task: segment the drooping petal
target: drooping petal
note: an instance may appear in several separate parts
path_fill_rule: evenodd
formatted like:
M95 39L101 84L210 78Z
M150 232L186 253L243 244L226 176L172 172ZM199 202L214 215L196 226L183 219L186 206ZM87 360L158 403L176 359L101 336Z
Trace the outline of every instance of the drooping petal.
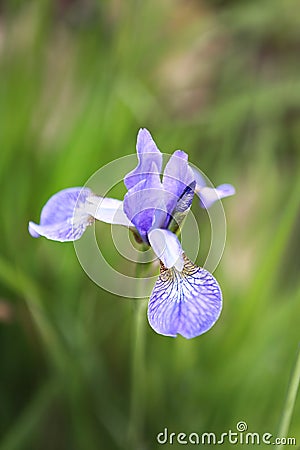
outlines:
M85 230L87 226L91 224L94 220L86 209L87 202L87 198L93 195L90 189L86 188L77 187L62 190L51 197L42 209L39 225L33 222L29 222L29 233L34 237L44 236L49 239L63 242L66 241L73 241L79 239Z
M163 176L163 186L166 191L174 194L168 198L167 207L169 214L172 214L178 200L182 195L186 188L191 185L194 181L194 175L192 170L188 164L188 156L184 151L177 150L173 154L169 160L165 168Z
M151 171L152 163L155 163L157 173L161 173L162 161L162 155L152 138L151 134L146 128L140 129L137 138L137 145L136 145L138 160L138 164L135 169L125 176L124 182L127 189L129 190L147 177L149 172Z
M128 218L135 226L143 239L147 242L147 234L155 222L157 227L162 226L166 216L166 209L164 201L164 191L161 184L156 164L152 163L146 178L135 185L128 191L124 198L124 211Z
M151 326L157 333L168 336L175 337L179 334L188 339L201 335L210 329L217 320L221 312L222 306L222 294L219 285L213 276L206 270L195 265L184 255L184 267L182 273L173 268L168 269L161 265L161 272L152 292L148 307L148 319Z
M200 199L201 205L201 207L208 209L214 203L218 200L231 196L235 194L235 188L230 184L222 184L215 188L205 187L201 188L197 191L196 191Z
M95 219L111 224L115 224L127 226L129 227L133 225L128 218L124 212L123 207L123 202L119 200L111 198L101 197L94 195L87 199L86 209Z
M48 238L46 239L62 242L73 241L77 240L81 237L88 225L92 225L93 221L92 218L90 222L88 222L85 220L81 223L73 224L69 224L66 222L50 225L39 225L35 223L30 221L29 224L28 229L31 236L36 238L42 236Z
M183 262L183 251L180 243L176 235L170 231L156 228L152 230L148 233L148 238L151 246L153 250L157 256L162 262L166 268L175 267L178 271L182 271L184 263Z

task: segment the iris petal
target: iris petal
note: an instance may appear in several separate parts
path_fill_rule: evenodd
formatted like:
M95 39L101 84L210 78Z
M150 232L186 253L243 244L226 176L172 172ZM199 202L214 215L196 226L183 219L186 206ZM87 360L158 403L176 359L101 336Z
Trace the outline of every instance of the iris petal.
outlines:
M206 186L207 184L207 183L204 177L200 171L194 167L192 169L195 181L196 181L197 189L199 189Z
M191 185L194 181L194 175L192 170L188 164L188 156L184 151L177 150L173 154L169 160L165 168L163 178L163 186L166 191L172 193L173 195L169 197L167 204L167 208L171 215L173 211L179 198L180 198L187 186Z
M183 259L182 255L183 251L180 243L176 235L169 230L157 229L152 229L148 234L149 241L151 246L153 250L157 256L162 262L166 268L176 267L177 271L182 271L183 267Z
M166 216L166 209L164 201L164 191L161 184L156 164L152 162L152 164L146 178L135 185L128 191L124 198L124 210L129 220L134 224L141 235L142 239L147 240L146 235L156 221L156 227L162 226Z
M175 233L177 232L187 215L190 209L193 200L195 187L195 181L189 186L187 186L179 199L176 204L175 209L173 212L172 217L168 225L168 229Z
M112 198L105 198L94 195L87 199L86 209L95 219L111 224L115 224L127 226L134 226L127 217L123 209L123 202L119 200Z
M211 207L213 203L214 203L218 200L231 196L235 194L235 188L230 184L224 184L220 185L216 188L205 187L198 189L197 193L200 198L201 204L202 207L207 209Z
M184 268L181 273L174 269L167 269L162 264L160 275L155 285L151 295L148 307L148 319L151 326L156 332L163 335L175 337L179 334L188 339L195 337L204 333L212 327L220 315L222 307L222 294L219 285L213 276L206 270L195 265L184 255Z
M137 145L136 145L138 160L138 164L136 168L125 176L124 182L127 189L129 190L147 177L149 172L151 172L152 163L154 163L158 174L161 172L162 162L162 155L152 138L150 132L146 129L140 129L137 138Z
M92 223L93 219L86 209L87 199L89 196L93 195L90 189L86 188L77 187L65 189L57 193L50 198L42 210L39 225L29 221L29 232L34 237L44 236L49 239L63 242L66 241L73 241L79 239L88 225Z
M62 242L73 241L77 240L81 237L88 225L92 224L92 220L89 222L85 220L82 222L74 222L70 223L64 222L51 225L39 225L33 222L29 222L28 230L32 237L38 237L42 236L48 238L46 239Z

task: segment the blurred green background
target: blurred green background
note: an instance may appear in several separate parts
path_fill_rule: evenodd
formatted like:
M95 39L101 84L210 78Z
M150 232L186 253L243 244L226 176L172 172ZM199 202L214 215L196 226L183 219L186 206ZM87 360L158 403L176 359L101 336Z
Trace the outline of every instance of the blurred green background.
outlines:
M246 420L250 431L276 433L299 342L300 290L299 269L300 137L300 18L297 0L238 0L46 1L1 1L0 12L0 183L1 188L0 321L1 368L0 373L0 450L38 450L149 449L161 448L156 442L156 435L166 427L172 432L224 432L235 429L237 421ZM101 290L82 271L72 245L32 239L27 232L28 220L38 221L41 208L50 195L63 188L82 185L95 170L114 159L134 152L137 130L142 126L149 128L162 152L170 153L179 147L217 184L228 182L236 186L237 196L224 201L228 227L227 244L223 258L215 274L224 290L224 309L220 320L209 333L189 341L158 336L148 325L145 317L144 356L138 378L140 401L139 429L134 442L128 443L130 407L135 387L132 381L132 361L135 342L133 302ZM300 442L300 402L298 398L288 433ZM208 217L193 207L205 236L209 229ZM114 262L118 268L124 263L116 254ZM204 263L205 250L199 254L198 264ZM103 240L111 228L102 226Z

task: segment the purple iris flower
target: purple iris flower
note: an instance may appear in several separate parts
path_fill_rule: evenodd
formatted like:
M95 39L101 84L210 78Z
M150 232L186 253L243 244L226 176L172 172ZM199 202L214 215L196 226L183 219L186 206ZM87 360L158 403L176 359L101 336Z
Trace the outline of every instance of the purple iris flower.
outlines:
M132 229L140 242L152 247L153 251L160 260L160 274L151 294L148 309L148 319L151 326L158 334L175 337L179 333L186 338L192 338L202 334L210 329L219 317L222 307L222 293L217 281L208 271L195 265L184 253L177 235L180 230L180 226L188 213L195 193L199 196L202 207L209 208L216 200L234 194L234 188L230 185L220 185L216 189L208 187L200 173L189 166L187 154L180 150L175 151L167 163L161 179L162 155L147 129L140 129L137 139L137 150L138 164L136 168L124 177L127 190L123 202L115 199L98 197L88 188L71 188L62 190L50 198L42 210L39 224L29 222L29 232L34 237L44 236L49 239L59 241L73 241L79 239L87 227L97 220L113 224L123 225Z

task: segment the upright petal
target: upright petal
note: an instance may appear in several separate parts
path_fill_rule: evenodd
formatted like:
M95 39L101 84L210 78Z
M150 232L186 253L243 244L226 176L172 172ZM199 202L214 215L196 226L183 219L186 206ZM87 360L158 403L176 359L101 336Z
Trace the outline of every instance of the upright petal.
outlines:
M176 233L186 217L190 209L193 200L196 182L194 181L190 185L186 187L181 196L177 202L170 221L167 225L168 229L175 233Z
M207 184L207 183L203 175L200 171L200 170L195 167L192 168L192 169L195 181L196 181L196 189L199 189L206 186Z
M149 241L151 246L153 250L157 256L162 262L166 268L175 267L178 271L182 271L183 267L183 251L180 243L176 235L169 230L157 229L152 229L148 234Z
M88 225L92 223L94 219L86 209L87 202L87 198L93 195L90 189L86 188L77 187L62 190L51 197L42 209L39 225L29 221L29 232L34 237L44 236L49 239L63 242L66 241L73 241L79 239Z
M235 188L230 184L224 184L220 185L216 188L204 187L197 190L196 191L196 192L200 199L201 205L202 207L207 209L211 207L213 203L217 202L216 201L226 197L231 196L235 194Z
M138 164L135 169L125 176L124 182L127 189L130 189L146 178L151 170L152 163L155 163L156 167L157 173L161 173L162 161L162 155L152 138L150 132L146 129L140 129L137 138L137 147L136 145L138 160Z
M187 187L191 185L194 181L194 175L192 170L188 164L188 155L182 151L179 150L174 152L174 153L169 160L165 168L163 176L163 186L166 192L174 194L168 198L167 207L169 214L172 214L178 200L181 196Z
M182 273L174 269L168 269L162 265L160 275L155 285L151 295L148 307L148 319L151 326L156 332L163 335L175 337L179 334L188 339L202 334L209 330L214 324L220 315L222 307L222 294L219 285L213 276L204 269L196 266L184 255L184 267Z
M152 162L150 169L145 179L139 182L128 191L124 198L124 211L130 221L135 225L143 240L147 241L147 234L154 224L155 223L157 227L161 226L165 220L166 215L165 211L166 209L164 201L164 191L161 184L156 164Z

